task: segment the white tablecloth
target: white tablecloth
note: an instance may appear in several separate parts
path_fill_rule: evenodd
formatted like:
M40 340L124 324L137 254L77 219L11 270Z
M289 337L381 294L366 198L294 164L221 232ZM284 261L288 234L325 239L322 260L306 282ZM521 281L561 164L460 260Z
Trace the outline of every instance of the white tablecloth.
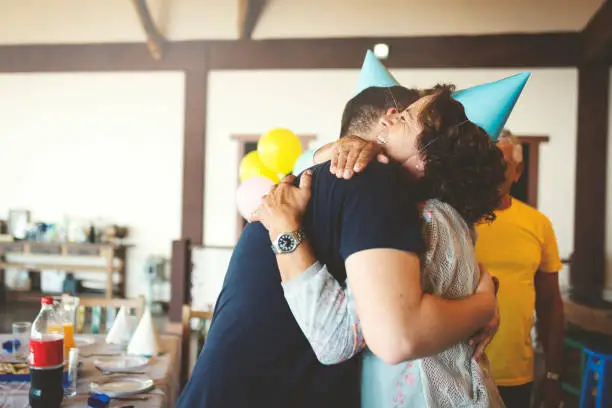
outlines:
M138 395L150 397L145 401L118 401L112 400L109 407L119 407L125 405L132 405L138 408L172 408L178 397L181 359L180 354L180 337L172 335L161 335L160 341L163 354L150 360L148 365L136 371L146 372L145 376L154 380L156 388L148 393ZM93 362L97 357L83 357L89 354L114 352L118 349L105 343L104 336L95 335L96 344L82 348L80 352L83 366L79 373L77 389L77 396L70 398L65 398L62 407L67 408L80 408L87 407L87 400L89 396L89 383L104 377L94 366ZM29 383L0 382L0 408L25 408L29 406L28 401ZM11 339L11 335L0 335L0 343Z

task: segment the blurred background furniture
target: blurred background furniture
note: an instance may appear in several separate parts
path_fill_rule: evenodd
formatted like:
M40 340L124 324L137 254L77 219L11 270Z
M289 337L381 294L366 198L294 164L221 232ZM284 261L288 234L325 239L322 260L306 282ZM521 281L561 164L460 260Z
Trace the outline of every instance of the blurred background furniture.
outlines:
M209 324L212 319L213 314L212 310L207 311L195 310L189 305L183 305L182 312L182 322L181 369L181 389L184 387L190 375L194 360L192 357L198 355L206 340L206 334ZM196 329L192 330L191 319L197 319ZM192 355L192 350L196 351ZM192 336L192 333L197 336Z
M610 381L610 367L612 367L612 354L609 352L600 352L589 349L585 349L587 360L583 378L581 395L580 408L590 408L594 400L596 408L607 408L612 402L612 396L609 391Z
M101 298L83 297L79 299L79 305L77 313L77 322L76 329L77 333L81 333L88 329L93 333L102 333L109 329L117 314L119 309L123 306L127 309L128 314L137 324L142 316L145 306L145 297L141 295L131 299L116 298L110 299ZM100 329L103 325L105 330Z
M41 271L91 272L105 275L105 282L103 296L108 299L114 296L125 297L125 267L127 246L108 243L95 244L53 243L22 241L13 242L0 242L0 300L18 300L39 299L41 295ZM8 290L6 269L12 269L28 271L29 279L29 287L22 290ZM64 291L60 290L45 294L58 295ZM75 291L75 295L80 295L79 291Z

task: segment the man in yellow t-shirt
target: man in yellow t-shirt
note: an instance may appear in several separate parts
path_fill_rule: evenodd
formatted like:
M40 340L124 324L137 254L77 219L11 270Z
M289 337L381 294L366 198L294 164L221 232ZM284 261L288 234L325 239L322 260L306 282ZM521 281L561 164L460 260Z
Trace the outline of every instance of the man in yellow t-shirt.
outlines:
M506 181L502 189L503 197L494 223L478 225L477 257L500 282L498 301L501 319L499 330L486 351L491 363L493 375L507 408L528 408L534 381L534 352L530 336L533 325L534 308L537 316L537 330L545 352L547 374L544 380L545 408L557 408L561 402L561 391L559 375L563 349L563 307L558 284L558 271L562 268L554 230L548 218L534 208L510 196L510 188L520 177L523 168L522 147L516 138L507 133L501 136L498 143L507 164Z

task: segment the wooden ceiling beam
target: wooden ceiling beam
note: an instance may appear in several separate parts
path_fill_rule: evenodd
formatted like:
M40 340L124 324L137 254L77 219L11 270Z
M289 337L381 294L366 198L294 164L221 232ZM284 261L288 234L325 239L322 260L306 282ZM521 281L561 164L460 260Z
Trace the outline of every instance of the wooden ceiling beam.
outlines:
M238 21L239 39L252 39L252 35L262 13L266 4L266 0L239 0L239 12Z
M612 60L612 0L606 0L592 18L581 33L583 45L583 55L584 61L588 63L600 61L606 63Z
M195 42L187 41L185 42L170 42L164 45L164 58L160 60L152 60L148 50L142 43L79 44L19 45L0 45L0 73L37 72L101 72L124 71L140 71L199 70L205 68L206 46L200 41Z
M202 70L206 60L208 69L215 70L283 69L358 69L361 65L366 50L371 48L377 43L387 43L390 47L390 55L384 64L392 68L417 68L574 67L580 65L582 53L580 33L553 33L549 34L520 34L469 36L384 38L377 37L363 38L302 39L241 41L193 41L167 42L164 47L164 59L157 61L151 59L144 47L138 43L96 44L10 45L0 46L0 72L148 71L153 70Z
M147 46L152 57L156 60L162 59L164 54L164 47L166 40L164 36L159 31L150 13L146 0L131 0L136 10L138 16L147 38Z
M236 69L348 69L360 67L367 49L372 49L376 43L387 43L390 48L389 58L385 60L385 66L392 68L452 68L491 67L551 67L576 66L581 60L581 45L579 33L548 33L546 34L512 34L468 36L395 37L296 39L275 39L252 41L211 41L208 56L211 70Z

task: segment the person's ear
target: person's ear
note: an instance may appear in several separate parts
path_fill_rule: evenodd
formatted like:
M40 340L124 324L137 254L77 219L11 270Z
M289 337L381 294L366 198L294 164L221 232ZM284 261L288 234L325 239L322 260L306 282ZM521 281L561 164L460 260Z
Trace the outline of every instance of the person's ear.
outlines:
M397 114L398 110L395 108L389 108L382 117L381 116L380 122L383 127L387 127L392 126L394 122L393 123L392 116L396 114Z
M416 170L420 173L424 173L425 161L420 158L419 157L416 161L415 166Z

